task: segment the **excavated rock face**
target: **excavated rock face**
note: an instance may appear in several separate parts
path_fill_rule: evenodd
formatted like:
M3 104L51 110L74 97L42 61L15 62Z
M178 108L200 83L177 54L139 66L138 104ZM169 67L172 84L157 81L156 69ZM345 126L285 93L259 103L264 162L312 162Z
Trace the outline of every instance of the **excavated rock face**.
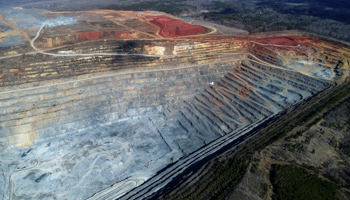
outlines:
M65 14L77 20L65 20L41 26L31 43L36 48L56 47L44 51L0 59L0 142L1 148L0 157L3 174L0 178L0 197L18 199L44 199L87 198L112 185L131 177L136 181L133 185L121 184L121 191L128 191L169 164L226 134L232 134L245 127L275 114L326 88L336 81L344 81L348 74L349 46L305 36L297 36L262 38L251 36L244 39L225 35L164 39L159 31L165 28L148 20L144 15L158 15L154 13L96 11ZM140 40L119 40L123 33L127 33ZM52 24L59 24L61 32L56 33ZM177 20L175 26L183 26ZM69 23L81 23L77 27ZM188 32L195 35L204 32Z

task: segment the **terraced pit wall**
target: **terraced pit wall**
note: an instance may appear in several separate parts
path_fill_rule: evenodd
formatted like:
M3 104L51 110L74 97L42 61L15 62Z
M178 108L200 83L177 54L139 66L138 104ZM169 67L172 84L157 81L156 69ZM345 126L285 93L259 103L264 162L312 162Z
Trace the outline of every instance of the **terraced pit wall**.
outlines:
M263 108L254 102L265 101L261 98L270 98L268 94L258 97L248 96L252 88L262 88L258 84L254 84L248 81L262 79L259 71L267 68L256 62L247 61L241 62L243 58L254 59L241 50L248 46L252 46L252 54L269 63L280 65L282 59L262 46L244 42L229 43L221 42L197 42L169 43L160 41L152 44L145 42L141 42L140 48L125 48L124 52L132 55L124 56L84 56L72 57L54 56L42 54L29 55L0 61L5 67L2 71L0 82L2 107L1 126L1 139L4 143L19 146L30 145L34 141L76 132L82 127L110 122L148 113L162 113L168 105L175 106L184 100L190 99L210 83L220 80L237 80L237 86L233 87L219 84L211 94L216 93L215 99L221 106L225 104L226 98L241 101L236 96L246 99L254 99L249 108L257 111ZM79 45L52 51L52 53L98 53L102 52L109 53L125 47L125 43L112 42L108 46L102 40L94 43ZM267 85L273 95L276 91L292 95L292 90L272 84ZM230 110L240 117L247 114L246 120L250 122L256 117L249 111L242 115L242 110ZM283 76L286 72L280 71L281 78L275 83L282 84L286 80L290 82L296 78L287 79ZM131 54L142 53L161 54L156 57L145 57ZM308 89L308 95L313 94L326 85L322 84L314 89ZM295 100L302 98L307 94L293 93ZM294 87L304 90L309 87L292 83ZM235 95L228 97L223 96L222 92L231 93ZM157 47L164 48L161 52L151 51ZM274 104L281 109L287 107L278 103ZM161 57L167 55L178 55L178 57ZM268 71L274 71L278 70L268 66ZM271 78L265 76L264 80L271 82ZM253 100L243 101L246 105ZM250 75L236 75L246 72ZM265 116L259 112L259 118ZM239 127L235 125L230 130ZM222 91L217 93L218 87ZM266 87L262 91L269 91ZM229 72L234 72L232 77ZM223 113L230 114L227 110ZM294 74L298 72L288 72ZM253 69L254 73L249 71Z
M77 195L85 199L117 183L121 183L131 176L136 180L145 181L165 166L223 136L232 135L242 128L273 115L328 87L331 81L303 74L282 66L275 66L253 54L249 54L249 49L253 44L245 41L229 42L205 41L201 42L185 41L168 42L159 40L154 42L99 41L61 48L42 53L32 54L0 60L3 67L0 97L0 140L3 150L0 156L5 162L3 170L7 172L0 180L0 193L15 198L55 198L62 199ZM132 188L122 188L117 191L126 191ZM14 155L18 158L15 163L12 158ZM276 58L276 63L283 58Z
M5 144L20 146L30 145L35 141L42 141L54 137L61 137L67 134L74 134L91 126L100 125L128 118L164 112L167 105L178 103L190 98L204 87L228 73L237 64L231 61L238 58L231 56L212 56L208 55L188 57L177 57L173 58L132 56L96 56L74 57L55 57L47 55L36 54L0 61L2 65L7 67L2 72L1 85L3 89L1 93L1 141Z

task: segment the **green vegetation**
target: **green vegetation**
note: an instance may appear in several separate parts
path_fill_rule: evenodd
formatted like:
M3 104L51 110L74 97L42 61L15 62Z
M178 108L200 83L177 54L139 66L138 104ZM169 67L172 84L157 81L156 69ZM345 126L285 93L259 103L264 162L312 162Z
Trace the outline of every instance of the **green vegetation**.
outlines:
M232 4L229 4L225 2L215 1L210 2L212 3L211 7L212 6L214 10L219 10L232 7Z
M350 112L350 97L345 100L345 101L347 104L340 108L338 107L334 107L334 108L327 112L327 118L324 114L325 122L324 120L321 124L321 126L331 128L335 130L342 131L347 131L350 129L349 124L350 126L350 118L349 116L345 116ZM340 119L344 119L346 121L344 121Z
M313 118L319 113L327 109L329 109L334 105L344 98L348 96L350 93L350 88L348 84L346 84L346 86L341 89L341 90L337 92L337 94L328 99L324 102L318 105L316 105L312 112L308 113L311 115L307 115L305 114L301 116L305 122L308 122ZM322 117L319 117L309 124L309 127L316 124L323 118L329 114L329 113L335 109L335 107L330 110L324 113Z
M299 130L301 131L297 131L296 133L289 136L285 138L285 141L290 141L291 139L295 139L301 136L302 136L302 134L306 131L303 130Z
M102 7L102 9L126 10L137 11L144 11L149 10L165 12L173 15L181 13L190 9L188 8L192 8L194 7L183 3L180 1L173 1L167 0L165 1L148 1L125 5L113 5L105 7Z
M228 14L224 14L218 13L212 12L214 13L206 13L203 15L205 19L206 18L218 20L238 20L239 18L233 15Z
M325 132L321 127L319 131L322 135L325 133Z
M274 187L274 191L275 195L271 197L274 199L289 200L333 200L338 199L336 194L338 187L336 184L320 179L317 175L308 173L306 170L293 165L273 165L273 172L271 173L272 181Z
M256 9L247 8L243 10L235 7L239 11L236 11L233 9L228 9L227 8L220 12L203 13L203 17L206 19L229 26L235 26L239 25L250 32L273 31L289 30L300 29L305 29L312 24L312 20L308 19L301 19L297 20L289 15L283 15L272 10L266 9L261 10L263 11L254 10ZM226 10L234 10L235 12L229 12ZM281 17L276 17L276 15L279 16Z
M208 4L206 9L212 12L202 14L201 17L219 24L222 24L228 26L238 27L246 30L251 33L290 30L300 30L327 36L347 41L350 41L349 33L350 29L349 21L347 17L341 16L340 11L336 12L335 10L341 9L345 9L345 7L342 8L338 7L332 12L328 12L321 7L316 11L313 9L311 17L310 12L307 7L287 5L283 3L274 4L270 2L269 3L261 1L251 1L237 2L231 3L214 1Z
M268 184L266 183L261 186L262 190L263 190L261 195L260 195L264 200L268 193Z
M252 163L250 171L252 172L250 173L255 173L257 169L258 168L257 163Z
M337 185L341 185L341 182L338 180L340 179L338 179L333 176L329 174L323 174L325 175L322 175L331 181L337 184Z
M289 143L289 144L286 145L286 147L289 151L294 152L296 151L301 152L305 152L305 150L304 145L300 143L294 144Z
M311 170L312 171L316 174L319 174L319 168L305 164L306 163L301 163L303 164L299 167L301 167L305 169Z
M278 124L274 127L269 130L265 130L263 134L257 138L261 141L258 145L258 149L260 150L271 144L275 141L285 137L287 133L293 130L293 129L301 124L307 124L307 127L311 127L313 125L317 123L331 111L332 107L344 98L350 95L350 84L344 84L336 89L331 97L325 99L305 112L301 112L299 115L295 116L290 120L287 120L283 123ZM286 140L299 137L298 135L303 134L299 132L297 134L292 136ZM325 110L329 110L321 116L314 119L314 118Z

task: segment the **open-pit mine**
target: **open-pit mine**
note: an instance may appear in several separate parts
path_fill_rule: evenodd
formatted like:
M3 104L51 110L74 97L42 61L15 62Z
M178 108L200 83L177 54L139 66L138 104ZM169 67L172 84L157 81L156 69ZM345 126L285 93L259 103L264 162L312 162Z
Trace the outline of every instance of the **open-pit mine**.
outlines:
M292 108L308 98L343 84L348 84L349 78L350 46L334 40L297 32L250 35L245 31L190 19L181 19L164 13L102 10L73 12L52 12L44 10L13 8L0 11L0 199L144 199L161 188L182 170L199 160L225 146L239 140L244 142L244 136L255 137L250 131L282 112Z

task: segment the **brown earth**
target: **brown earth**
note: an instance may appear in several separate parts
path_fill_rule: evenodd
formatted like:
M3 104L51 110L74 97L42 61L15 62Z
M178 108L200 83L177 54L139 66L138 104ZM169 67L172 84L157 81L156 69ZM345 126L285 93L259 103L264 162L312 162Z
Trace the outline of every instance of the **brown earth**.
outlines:
M306 46L310 44L311 43L317 43L319 42L315 39L312 39L308 37L302 36L288 36L286 37L275 37L265 38L254 40L257 42L265 44L273 44L280 45L295 46L302 45Z

